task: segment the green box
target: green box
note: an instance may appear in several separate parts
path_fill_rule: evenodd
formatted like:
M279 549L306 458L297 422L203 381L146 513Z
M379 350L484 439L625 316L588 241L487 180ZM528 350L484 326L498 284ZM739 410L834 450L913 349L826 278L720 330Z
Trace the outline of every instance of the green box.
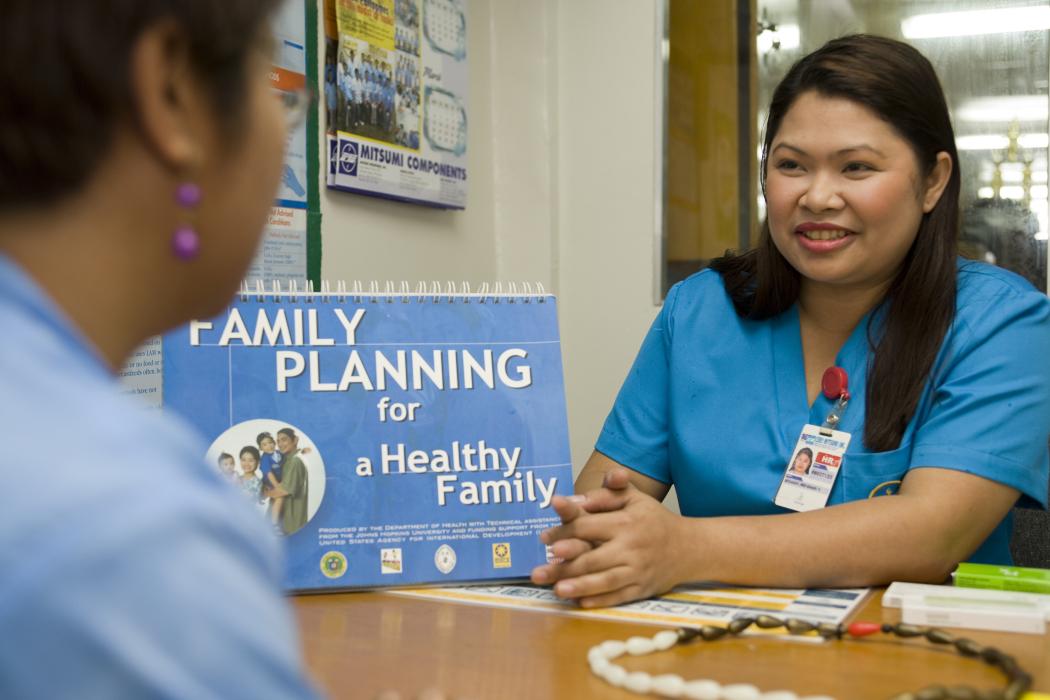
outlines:
M963 587L1050 594L1050 570L1043 569L968 563L961 563L952 575L956 586Z

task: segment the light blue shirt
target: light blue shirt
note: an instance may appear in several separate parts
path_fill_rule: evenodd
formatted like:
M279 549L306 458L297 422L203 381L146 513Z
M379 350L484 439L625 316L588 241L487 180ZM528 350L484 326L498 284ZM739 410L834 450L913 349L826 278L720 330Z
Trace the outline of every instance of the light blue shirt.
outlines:
M349 74L342 61L337 61L335 82L344 94L348 94Z
M808 406L797 305L768 321L743 320L735 312L718 272L703 271L673 287L649 332L598 439L596 449L616 461L657 480L675 485L682 513L689 516L756 515L788 512L772 502L804 423L822 424L833 403L821 395ZM892 492L911 468L938 467L973 473L1019 490L1025 503L1046 506L1050 411L1050 301L1020 277L987 264L960 262L956 315L899 449L871 454L862 444L869 350L867 318L863 319L841 350L835 363L847 370L852 398L839 427L853 436L828 504L860 500ZM972 557L973 562L1008 563L1011 519L1008 515Z
M206 446L183 425L118 393L118 386L92 348L30 278L0 254L0 324L6 340L0 344L0 432L5 436L4 487L0 518L0 696L6 700L26 698L216 698L315 698L301 670L295 622L279 592L281 565L277 543L257 510L201 460Z

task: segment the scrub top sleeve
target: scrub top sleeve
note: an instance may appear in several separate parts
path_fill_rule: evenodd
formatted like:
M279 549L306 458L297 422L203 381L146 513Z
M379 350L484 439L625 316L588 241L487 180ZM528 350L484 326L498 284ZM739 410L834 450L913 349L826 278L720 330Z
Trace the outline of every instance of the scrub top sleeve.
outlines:
M1048 476L1048 437L1050 422L1050 301L1039 292L1011 292L975 301L960 310L956 321L959 325L948 350L946 366L938 372L928 415L916 429L912 452L911 467L943 467L972 473L1017 489L1026 497L1021 500L1047 506Z
M671 319L678 289L677 285L669 293L661 310L644 339L638 354L624 382L596 443L595 449L618 463L664 483L672 483L668 453L669 362L671 336Z

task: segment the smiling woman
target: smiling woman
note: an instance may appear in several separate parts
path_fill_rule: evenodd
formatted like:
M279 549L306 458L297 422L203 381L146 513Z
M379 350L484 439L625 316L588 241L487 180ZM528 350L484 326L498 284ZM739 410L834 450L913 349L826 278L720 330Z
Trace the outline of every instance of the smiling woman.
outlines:
M1010 507L1020 499L1046 506L1050 415L1050 302L1019 276L956 257L960 180L951 122L934 69L917 50L896 40L856 34L831 41L793 66L772 96L763 151L763 185L768 215L756 250L723 258L671 289L575 486L581 499L553 499L564 524L543 535L560 561L535 569L533 579L586 606L607 605L658 593L692 579L790 587L875 585L895 580L942 581L959 561L1009 562ZM786 481L800 482L787 460L805 449L821 467L821 479L809 481L820 497L797 500L799 513L773 503ZM675 515L658 505L674 484L683 515ZM840 383L836 391L822 390L821 378L831 366ZM899 484L899 489L884 498L885 484ZM822 532L820 547L814 547L811 532Z
M772 283L779 305L757 299L746 315L758 318L779 313L798 295L819 298L798 298L805 338L807 309L826 308L830 297L841 301L843 294L856 296L852 304L864 314L884 298L890 307L867 385L880 387L880 401L868 403L864 441L879 452L895 447L914 408L954 311L960 179L955 141L944 97L931 64L914 49L900 42L874 37L860 37L834 41L797 64L778 86L771 100L761 170L768 212L757 254L767 259L770 267L779 268L778 278L799 289L796 293ZM831 227L848 234L837 241L816 242L807 230ZM734 259L715 263L733 281ZM819 377L819 364L835 359L825 351L812 368ZM809 383L809 397L815 394L813 379Z

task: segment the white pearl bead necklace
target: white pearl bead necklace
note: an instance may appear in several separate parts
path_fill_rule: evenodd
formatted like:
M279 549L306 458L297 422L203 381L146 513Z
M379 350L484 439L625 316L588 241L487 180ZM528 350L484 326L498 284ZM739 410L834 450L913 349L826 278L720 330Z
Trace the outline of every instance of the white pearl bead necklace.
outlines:
M736 684L724 685L712 680L686 680L677 675L669 674L654 676L642 671L630 672L612 661L624 655L639 656L669 649L678 642L678 633L666 629L651 637L634 636L624 641L606 641L590 649L587 656L591 671L611 685L624 688L638 694L651 694L668 698L685 698L689 700L835 700L827 696L809 696L801 697L791 691L779 690L763 692L751 684Z

